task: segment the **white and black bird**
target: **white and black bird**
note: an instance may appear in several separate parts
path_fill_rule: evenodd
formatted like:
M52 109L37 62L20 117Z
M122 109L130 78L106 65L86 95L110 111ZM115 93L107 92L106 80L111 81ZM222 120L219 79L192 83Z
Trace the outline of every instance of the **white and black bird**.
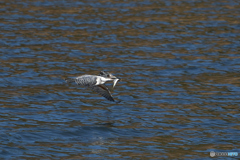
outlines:
M116 102L113 98L110 91L109 90L104 84L109 81L113 81L113 88L114 88L116 84L120 79L119 79L111 74L105 71L101 71L99 75L84 75L74 78L69 78L64 80L69 83L71 82L75 82L78 85L90 88L94 91L96 92L107 99L107 100L111 101ZM119 102L118 100L117 103Z

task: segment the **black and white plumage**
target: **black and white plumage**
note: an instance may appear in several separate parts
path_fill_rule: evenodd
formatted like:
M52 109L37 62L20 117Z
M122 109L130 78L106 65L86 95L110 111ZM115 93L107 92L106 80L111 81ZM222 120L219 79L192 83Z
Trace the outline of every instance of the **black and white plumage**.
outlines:
M107 100L115 102L113 101L115 101L112 96L110 91L109 90L104 84L108 81L113 81L113 87L114 87L119 79L111 74L105 71L101 71L99 75L83 75L75 78L65 79L67 83L72 82L74 82L79 85L82 86L90 88L94 91L96 92L107 99Z

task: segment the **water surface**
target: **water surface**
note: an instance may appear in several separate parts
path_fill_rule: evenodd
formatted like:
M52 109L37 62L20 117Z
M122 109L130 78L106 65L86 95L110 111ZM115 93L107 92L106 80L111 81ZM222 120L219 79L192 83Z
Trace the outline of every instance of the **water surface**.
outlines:
M240 114L239 106L240 100L240 40L239 9L240 5L237 0L190 1L155 1L151 0L133 1L119 1L115 0L99 1L93 0L89 1L24 1L5 1L0 2L0 57L0 90L0 132L0 157L4 159L30 159L34 158L59 159L210 159L209 152L233 151L240 152L239 118ZM87 89L71 84L66 84L63 79L84 74L97 74L102 70L106 70L123 79L117 85L113 92L114 98L123 101L118 104L109 102L102 97Z

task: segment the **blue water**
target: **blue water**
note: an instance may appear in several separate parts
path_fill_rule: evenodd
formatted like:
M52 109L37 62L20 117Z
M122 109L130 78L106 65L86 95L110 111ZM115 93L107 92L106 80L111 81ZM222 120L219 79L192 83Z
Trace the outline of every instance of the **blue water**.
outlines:
M221 152L240 152L239 134L240 126L240 112L239 108L240 98L240 61L239 2L235 0L229 1L156 1L147 0L141 1L61 1L37 1L31 2L23 1L1 1L0 30L0 83L0 134L0 159L176 159L212 159L209 155L210 151ZM112 91L111 83L106 84L112 92L114 98L122 103L112 103L88 89L72 84L65 83L64 78L79 76L85 74L99 74L103 69L122 79ZM216 159L231 159L239 157L219 157Z

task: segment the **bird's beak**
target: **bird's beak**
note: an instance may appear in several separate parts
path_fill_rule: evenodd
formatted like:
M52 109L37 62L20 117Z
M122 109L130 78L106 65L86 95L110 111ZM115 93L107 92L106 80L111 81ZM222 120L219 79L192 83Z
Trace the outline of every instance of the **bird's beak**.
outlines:
M112 79L116 79L118 78L112 75L109 77Z

